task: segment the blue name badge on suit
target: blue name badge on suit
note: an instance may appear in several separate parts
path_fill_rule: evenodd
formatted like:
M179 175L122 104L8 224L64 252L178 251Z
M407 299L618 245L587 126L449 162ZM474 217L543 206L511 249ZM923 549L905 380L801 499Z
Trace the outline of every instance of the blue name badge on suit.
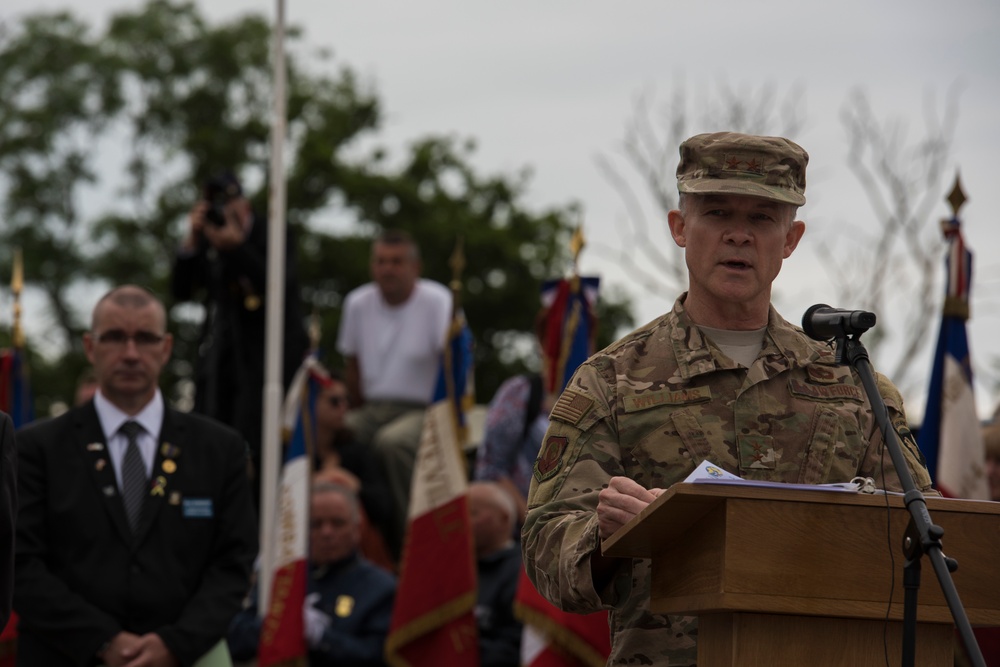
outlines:
M182 516L185 518L202 518L211 519L213 516L213 504L211 498L184 498L182 508Z
M233 667L233 663L225 639L219 641L216 645L205 654L200 657L191 667ZM100 667L106 667L105 664Z

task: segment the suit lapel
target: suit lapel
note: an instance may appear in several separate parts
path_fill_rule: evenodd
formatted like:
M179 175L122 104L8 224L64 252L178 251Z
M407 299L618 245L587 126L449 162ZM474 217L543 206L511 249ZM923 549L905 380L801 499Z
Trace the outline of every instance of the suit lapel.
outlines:
M83 458L85 467L88 471L105 508L112 522L126 543L131 542L132 537L117 482L114 467L106 441L92 402L81 408L80 417L77 421L77 446Z

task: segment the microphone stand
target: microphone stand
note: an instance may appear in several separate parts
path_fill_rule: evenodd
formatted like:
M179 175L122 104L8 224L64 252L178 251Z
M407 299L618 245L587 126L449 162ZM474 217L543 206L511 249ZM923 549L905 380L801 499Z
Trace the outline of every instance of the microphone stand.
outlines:
M903 541L903 549L906 560L904 570L904 601L902 667L913 667L915 656L917 598L920 582L920 559L924 554L929 557L945 598L973 665L977 667L986 667L983 656L973 633L971 625L950 574L958 568L958 562L943 555L941 541L945 530L932 522L923 494L916 486L905 459L896 431L892 428L884 401L879 392L867 351L859 339L861 331L849 337L846 333L835 337L838 363L851 365L858 372L904 492L903 498L910 517Z

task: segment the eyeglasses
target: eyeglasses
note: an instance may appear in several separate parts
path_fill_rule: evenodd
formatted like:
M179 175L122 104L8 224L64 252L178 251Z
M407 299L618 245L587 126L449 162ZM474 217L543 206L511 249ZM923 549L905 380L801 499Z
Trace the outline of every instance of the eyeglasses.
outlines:
M125 347L130 340L139 348L149 348L157 345L164 340L164 336L159 334L147 331L140 331L130 334L120 329L112 329L99 334L96 338L97 342L103 345Z

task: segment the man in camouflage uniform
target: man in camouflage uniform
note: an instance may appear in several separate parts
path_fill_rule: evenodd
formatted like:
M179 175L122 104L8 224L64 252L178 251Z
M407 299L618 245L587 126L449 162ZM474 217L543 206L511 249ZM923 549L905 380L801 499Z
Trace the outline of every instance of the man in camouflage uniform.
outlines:
M540 592L560 608L582 614L609 608L612 644L608 665L684 666L697 664L696 618L652 614L649 610L650 561L602 557L600 544L672 484L681 481L705 459L745 478L793 483L845 482L856 476L874 477L878 486L899 491L900 485L858 376L849 367L836 364L832 345L814 341L779 315L770 304L771 284L801 238L806 225L794 216L804 202L806 151L784 138L719 133L696 136L682 143L678 171L679 209L669 212L668 223L675 242L685 250L690 285L670 312L600 352L580 367L552 411L550 426L535 466L522 538L526 570ZM881 375L877 381L917 485L928 492L931 478L908 429L899 392Z

